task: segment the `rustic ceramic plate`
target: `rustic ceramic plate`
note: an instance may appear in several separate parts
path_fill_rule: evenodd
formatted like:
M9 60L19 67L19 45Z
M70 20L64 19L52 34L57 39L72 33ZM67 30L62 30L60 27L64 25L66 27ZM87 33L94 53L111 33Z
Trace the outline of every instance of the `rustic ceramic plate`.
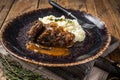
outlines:
M111 39L107 29L105 25L100 26L103 28L101 28L96 26L96 27L88 29L87 28L83 29L86 31L86 37L84 41L79 43L79 42L74 44L70 49L69 47L70 53L71 51L70 55L63 57L59 57L47 56L49 55L35 53L31 51L27 50L25 46L26 42L28 42L28 37L26 34L26 33L30 28L35 20L38 20L39 17L43 17L48 15L52 15L59 16L63 15L63 13L59 12L56 10L52 8L48 8L46 9L40 9L32 11L29 12L22 15L18 16L12 20L6 25L2 28L2 39L1 37L2 44L7 51L14 56L22 60L32 63L44 66L58 67L71 66L81 64L88 62L97 58L104 53L104 52L108 47ZM94 21L96 21L97 18L84 12L80 12L76 10L68 10L70 11L79 18L85 22L91 24L96 22L91 22ZM92 20L93 21L86 19L85 15L89 15L90 16ZM71 17L64 15L68 18L70 18ZM104 24L103 22L99 21L99 22Z

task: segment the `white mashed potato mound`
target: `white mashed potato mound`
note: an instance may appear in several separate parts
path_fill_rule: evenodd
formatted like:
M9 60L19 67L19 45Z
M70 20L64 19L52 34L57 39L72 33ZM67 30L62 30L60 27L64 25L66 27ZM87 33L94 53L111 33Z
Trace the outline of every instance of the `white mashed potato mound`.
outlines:
M52 22L56 22L57 23L59 27L63 27L65 31L67 30L69 32L73 33L75 36L74 42L79 41L80 42L84 40L86 35L85 36L85 31L83 30L81 26L77 21L76 19L66 19L65 16L57 17L56 17L52 15L48 15L50 16L46 16L42 18L40 18L38 19L44 23L44 24L48 24Z

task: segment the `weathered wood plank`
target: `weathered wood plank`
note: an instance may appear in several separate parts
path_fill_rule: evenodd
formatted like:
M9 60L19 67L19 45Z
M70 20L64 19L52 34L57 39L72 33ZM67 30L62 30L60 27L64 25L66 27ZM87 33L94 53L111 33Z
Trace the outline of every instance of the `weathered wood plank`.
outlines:
M62 7L70 9L74 9L78 10L87 11L85 2L87 1L85 0L74 0L76 1L72 0L53 0L56 2L62 6ZM40 0L39 3L39 8L47 8L52 7L48 2L47 0Z
M97 16L97 14L95 6L94 0L87 0L86 3L86 5L88 12L89 13L95 16Z
M2 68L3 70L2 64L0 61L0 80L6 80L6 76L5 76L3 71Z
M63 7L66 8L70 8L69 4L72 4L68 2L71 0L53 0L55 1Z
M110 3L112 10L113 8L114 14L118 17L116 18L120 18L120 0L109 0L109 5Z
M105 71L97 67L93 67L90 73L87 78L87 80L106 80L108 76L109 73L108 73Z
M112 17L109 12L109 9L106 8L103 2L103 0L95 0L95 4L97 13L97 15L101 20L105 22L106 26L107 26L110 33L116 37L120 35L115 33L117 32L112 31L114 30L117 31L116 26L115 28L116 24L115 25L112 19Z
M69 0L68 3L69 4L68 7L69 8L82 11L86 11L87 13L86 5L87 4L85 4L87 0L79 0L73 1L75 0Z
M106 71L111 74L113 74L119 77L120 77L120 68L116 67L115 64L116 63L112 63L115 61L110 61L106 59L102 58L98 58L95 63L95 67L96 66Z
M79 6L80 11L82 11L89 12L87 11L86 2L88 0L78 0L80 1L76 3L80 5Z
M110 56L110 60L112 60L119 63L120 65L120 49L118 47L116 50L112 52L109 56Z
M115 3L113 2L114 0L103 0L104 3L106 8L110 10L108 11L112 18L112 23L114 23L115 30L112 30L112 32L115 32L115 34L112 35L116 35L117 34L116 38L118 38L120 40L120 28L119 27L120 26L120 19L119 19L120 17L119 16L117 16L117 14L115 14L115 10L112 8L114 6L110 5L109 1L112 1L112 3ZM109 28L111 28L110 26ZM114 29L112 28L112 29ZM118 17L119 17L119 18Z
M52 7L48 2L48 0L40 0L38 4L39 4L38 7L40 9L44 8L48 8Z
M6 21L6 22L19 15L20 14L24 13L25 12L29 12L27 11L33 10L37 8L37 4L38 0L15 0L15 1L7 17L5 21Z
M120 0L114 0L117 4L117 5L119 8L120 10Z
M2 25L11 7L14 1L15 0L0 0L0 29Z

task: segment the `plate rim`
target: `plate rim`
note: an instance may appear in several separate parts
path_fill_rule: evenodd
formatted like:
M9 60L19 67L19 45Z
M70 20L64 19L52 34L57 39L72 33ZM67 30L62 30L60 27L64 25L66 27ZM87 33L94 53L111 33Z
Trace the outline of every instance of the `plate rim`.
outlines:
M30 59L23 57L17 55L16 52L12 51L6 47L4 42L3 37L4 36L3 33L8 26L8 24L9 24L14 20L17 18L21 17L22 16L30 13L36 11L47 9L53 9L51 8L45 8L41 9L37 9L33 10L20 14L17 16L13 18L4 25L2 27L0 31L1 36L0 34L1 39L0 37L1 44L6 51L14 56L19 59L30 63L36 64L41 66L56 67L64 67L77 65L89 62L97 58L101 55L104 54L105 50L106 51L110 44L111 40L111 36L107 28L107 25L104 26L106 30L107 33L106 34L107 38L108 37L105 43L105 46L100 49L95 55L92 55L92 56L82 60L74 62L68 63L50 63L40 62ZM90 13L85 12L88 14ZM72 10L74 10L73 8Z

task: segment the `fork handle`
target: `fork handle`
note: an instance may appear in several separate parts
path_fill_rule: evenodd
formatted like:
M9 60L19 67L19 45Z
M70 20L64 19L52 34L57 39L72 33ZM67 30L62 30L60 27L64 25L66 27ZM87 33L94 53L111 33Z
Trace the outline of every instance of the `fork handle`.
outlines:
M63 12L67 14L68 15L72 14L71 13L61 6L52 0L49 0L49 4L51 4L54 8L58 9Z
M52 0L49 0L49 4L50 4L55 8L63 12L72 18L78 20L78 18L72 14L70 14L72 13L68 11L64 8ZM79 23L82 24L83 24L83 21L79 19Z

